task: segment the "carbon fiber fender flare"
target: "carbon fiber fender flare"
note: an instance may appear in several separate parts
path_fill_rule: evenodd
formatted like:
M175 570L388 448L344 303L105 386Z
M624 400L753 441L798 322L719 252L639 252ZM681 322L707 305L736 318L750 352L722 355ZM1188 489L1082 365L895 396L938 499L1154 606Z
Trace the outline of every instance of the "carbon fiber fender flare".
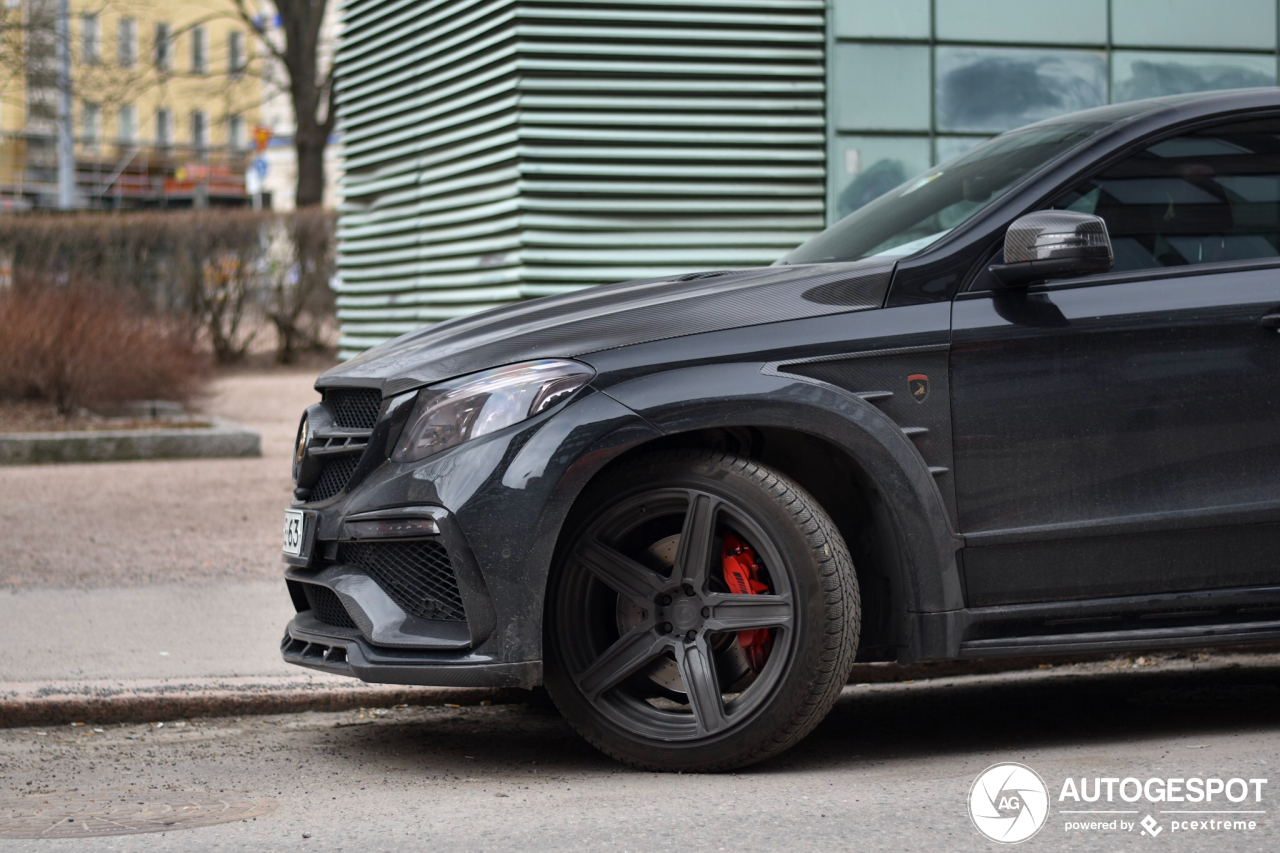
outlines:
M964 608L963 587L956 554L963 542L953 528L936 481L916 448L899 426L875 406L855 394L824 383L772 372L759 362L687 366L609 385L603 391L668 435L714 427L776 427L812 434L842 449L872 479L887 501L895 530L900 557L902 625L909 634L920 620L908 618L909 613L936 613ZM930 638L901 636L912 658L924 657Z

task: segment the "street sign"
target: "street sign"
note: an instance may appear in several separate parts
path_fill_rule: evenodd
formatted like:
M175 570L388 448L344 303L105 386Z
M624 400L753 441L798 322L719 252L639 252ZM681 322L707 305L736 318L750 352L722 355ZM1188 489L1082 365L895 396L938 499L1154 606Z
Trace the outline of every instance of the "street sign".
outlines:
M255 144L255 149L259 154L266 150L273 135L271 130L266 127L255 125L253 129Z
M261 186L262 182L261 177L255 169L251 168L245 171L244 178L246 195L255 195L261 192Z
M268 173L269 167L268 161L263 157L256 157L253 161L252 166L252 170L256 173L258 178L262 179L266 177Z

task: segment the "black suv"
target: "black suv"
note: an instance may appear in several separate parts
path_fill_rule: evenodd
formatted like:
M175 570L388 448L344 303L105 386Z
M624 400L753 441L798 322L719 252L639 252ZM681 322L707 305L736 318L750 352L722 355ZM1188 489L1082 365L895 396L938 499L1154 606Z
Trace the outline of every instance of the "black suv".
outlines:
M589 289L435 325L367 352L324 374L298 433L295 498L286 522L287 584L297 610L282 644L286 661L379 683L545 687L571 724L600 749L634 766L684 770L733 768L774 755L806 735L832 706L854 661L906 661L1232 644L1280 638L1280 89L1260 89L1129 103L1066 116L999 136L907 183L822 232L770 268L716 271Z

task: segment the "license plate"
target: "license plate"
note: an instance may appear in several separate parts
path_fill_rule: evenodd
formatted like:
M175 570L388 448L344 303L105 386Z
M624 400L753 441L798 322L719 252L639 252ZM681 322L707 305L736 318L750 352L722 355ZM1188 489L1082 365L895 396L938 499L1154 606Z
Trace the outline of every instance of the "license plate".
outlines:
M287 555L300 556L304 542L305 520L305 513L300 510L286 510L283 531L283 552Z

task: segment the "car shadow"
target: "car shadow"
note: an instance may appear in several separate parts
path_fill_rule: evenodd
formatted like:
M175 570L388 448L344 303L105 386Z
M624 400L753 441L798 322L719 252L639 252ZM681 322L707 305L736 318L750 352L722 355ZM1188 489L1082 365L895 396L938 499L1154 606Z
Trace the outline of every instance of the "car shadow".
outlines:
M888 685L857 685L846 688L830 715L804 742L760 769L771 772L862 762L998 752L1007 754L1019 749L1106 745L1152 739L1188 737L1280 727L1280 667L1228 665L1176 671L1146 671L1124 668L1109 672L1057 670L991 677L957 678Z
M808 738L782 755L740 773L785 773L964 754L1007 753L1033 748L1117 744L1141 740L1280 728L1280 666L1215 667L1192 671L1143 671L1126 668L1111 672L1074 673L1061 670L847 687L831 713ZM546 775L617 772L621 767L580 738L553 708L536 705L413 709L326 729L324 739L337 755L361 755L361 761L468 777L515 770Z

